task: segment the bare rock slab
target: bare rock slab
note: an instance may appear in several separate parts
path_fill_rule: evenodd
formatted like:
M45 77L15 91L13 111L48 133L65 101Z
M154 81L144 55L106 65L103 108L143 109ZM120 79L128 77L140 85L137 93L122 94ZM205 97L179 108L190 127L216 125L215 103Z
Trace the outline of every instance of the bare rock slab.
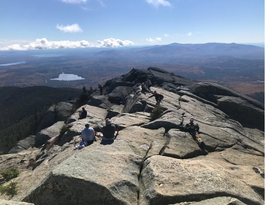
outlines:
M16 146L12 148L9 152L9 154L13 153L17 153L24 150L28 149L30 147L34 146L35 142L35 137L34 135L30 135L30 136L24 139L19 141Z
M136 113L124 113L120 115L116 116L118 117L113 117L111 120L112 123L116 125L121 129L123 129L130 126L134 126L138 125L138 126L142 124L146 123L150 121L150 114L148 113L142 112L138 112Z
M76 110L76 112L70 116L67 122L68 123L66 124L71 123L78 120L79 119L79 115L82 110L82 108L86 108L85 109L87 112L87 117L84 119L90 119L94 118L105 119L107 115L107 110L103 108L98 107L89 105L85 105Z
M264 167L264 156L259 156L257 155L244 152L241 151L243 150L239 150L231 148L229 149L227 149L221 153L221 156L228 162L232 164L238 165L242 165L249 166L247 165L253 166L257 166Z
M0 204L3 205L35 205L31 203L21 202L8 200L4 200L0 199Z
M42 130L38 133L36 134L35 141L35 146L38 147L45 143L50 139L54 137L56 137L60 135L61 128L63 127L64 123L64 121L59 121L51 126Z
M141 173L141 178L143 190L141 194L141 200L142 204L171 204L189 201L199 201L209 199L211 198L224 196L236 198L246 204L255 204L260 205L264 203L261 197L246 184L234 178L222 167L215 163L203 160L195 160L197 161L173 159L161 156L154 156L149 158L145 161L143 169Z
M142 126L149 129L157 129L163 127L167 130L174 128L178 128L181 126L182 118L183 111L181 110L168 110L162 114L162 116L155 120L147 123L144 125Z
M111 102L108 101L108 97L104 95L96 95L92 96L92 97L87 104L93 106L99 107L102 108L107 109L112 106Z
M168 134L170 138L170 141L165 150L163 155L182 159L194 157L202 154L201 150L196 142L195 142L190 134L186 132L182 132L177 129L172 129L170 130L169 130Z
M32 202L36 204L62 204L66 205L75 204L116 204L137 204L138 181L140 158L136 155L135 155L126 142L120 140L111 145L102 145L87 147L77 152L69 158L61 163L53 170L48 178L23 201Z
M157 155L158 155L160 151L166 143L167 141L166 137L164 137L165 131L165 129L161 128L157 130L152 130L136 126L132 126L124 129L119 133L118 138L119 139L126 141L134 152L136 154L142 157L146 156Z
M198 202L184 202L173 204L170 205L246 205L246 204L239 200L235 198L231 197L215 197L215 198L203 200Z

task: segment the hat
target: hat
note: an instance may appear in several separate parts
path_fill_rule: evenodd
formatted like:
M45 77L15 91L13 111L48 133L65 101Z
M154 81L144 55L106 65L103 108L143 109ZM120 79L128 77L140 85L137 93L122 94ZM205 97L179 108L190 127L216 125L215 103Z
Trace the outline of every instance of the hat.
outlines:
M110 124L110 119L108 118L107 117L106 122L107 125Z
M87 123L86 122L85 127L89 127L89 125L91 124Z
M189 119L193 121L195 119L192 117Z

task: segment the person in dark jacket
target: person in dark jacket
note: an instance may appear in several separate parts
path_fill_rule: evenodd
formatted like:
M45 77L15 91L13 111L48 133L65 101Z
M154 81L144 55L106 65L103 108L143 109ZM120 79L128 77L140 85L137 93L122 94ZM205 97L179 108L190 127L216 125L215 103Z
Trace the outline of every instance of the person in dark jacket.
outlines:
M156 101L156 106L160 105L161 102L164 97L163 95L158 93L155 91L154 90L153 95L151 95L148 99L152 97L155 97Z
M84 107L83 107L79 117L79 119L83 119L87 117L87 112Z
M117 134L116 127L115 125L111 123L109 118L107 118L106 121L106 127L105 125L102 129L103 135L101 135L102 140L114 140L116 138Z
M199 132L199 127L198 123L194 124L194 119L192 116L190 119L190 123L186 124L186 126L185 126L188 131L195 132Z
M100 89L100 95L104 94L103 93L103 88L101 84L98 84L98 88Z
M194 119L192 116L190 119L190 123L186 124L185 128L191 135L196 142L199 146L202 151L206 154L209 152L206 149L205 144L202 140L199 134L199 127L198 123L194 124Z

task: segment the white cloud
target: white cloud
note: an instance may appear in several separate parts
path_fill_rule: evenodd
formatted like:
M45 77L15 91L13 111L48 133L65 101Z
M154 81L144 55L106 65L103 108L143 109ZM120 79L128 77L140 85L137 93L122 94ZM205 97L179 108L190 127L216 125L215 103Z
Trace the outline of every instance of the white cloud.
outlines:
M30 43L24 44L13 44L0 48L0 50L23 50L44 49L49 49L70 48L75 48L96 47L118 47L125 46L134 45L134 43L128 40L123 41L119 39L115 39L111 38L109 39L105 39L102 41L97 41L96 43L90 42L84 40L80 41L49 41L45 38L41 38L43 39L36 39L36 41Z
M165 37L169 37L169 35L168 34L164 34Z
M74 24L65 26L57 24L56 28L64 32L74 33L78 32L82 32L82 30L79 26L78 24Z
M166 6L171 6L171 5L168 1L164 0L146 0L147 3L151 4L156 7L161 6L159 5Z
M150 38L147 38L146 41L148 41L152 43L163 40L159 37L158 37L154 39Z
M190 32L186 35L188 36L192 36L193 35L192 32Z
M28 44L33 41L25 40L2 40L4 41L0 41L0 48L3 47L4 47L14 44Z
M82 3L86 3L87 0L61 0L62 2L67 3L73 3L77 4Z
M127 46L134 45L134 43L128 40L123 41L119 39L109 38L111 39L105 39L102 41L98 40L97 43L96 47L114 47Z

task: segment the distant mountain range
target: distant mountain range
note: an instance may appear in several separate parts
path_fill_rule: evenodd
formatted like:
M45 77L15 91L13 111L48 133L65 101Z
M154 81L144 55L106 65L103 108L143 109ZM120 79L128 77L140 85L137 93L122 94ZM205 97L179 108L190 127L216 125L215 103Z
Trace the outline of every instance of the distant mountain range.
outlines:
M82 88L83 86L96 88L98 83L102 84L108 80L123 74L134 68L138 68L159 67L171 73L195 80L215 82L236 90L241 93L254 96L257 100L263 101L264 85L264 47L242 44L228 43L183 44L175 43L167 45L143 46L138 46L114 48L87 48L65 49L41 50L15 51L0 51L0 87L7 86L18 86L22 87L35 86L65 87L78 88ZM61 73L78 75L85 79L77 81L58 81L50 80L58 77ZM7 64L10 66L1 66L1 64ZM24 64L17 64L22 61Z
M166 59L175 58L182 58L186 59L193 58L199 58L203 57L205 58L228 57L250 59L263 59L264 55L264 48L258 46L241 44L231 43L230 44L224 43L216 43L194 44L185 44L174 43L166 45L145 46L139 47L133 47L111 48L87 48L65 49L43 50L14 51L0 51L0 57L17 56L24 56L45 55L47 52L49 55L54 54L58 55L58 52L60 55L77 56L84 56L92 58L125 58L129 59L136 58L155 58L153 59L160 58Z
M152 58L157 59L176 59L176 58L180 59L203 58L212 58L223 57L251 59L259 59L263 58L264 54L264 48L256 46L251 45L237 44L233 43L229 44L221 43L192 44L185 44L173 43L168 45L141 47L136 48L120 49L111 49L100 51L95 54L95 57L108 58L129 58L127 59L136 58L143 58L148 59Z

